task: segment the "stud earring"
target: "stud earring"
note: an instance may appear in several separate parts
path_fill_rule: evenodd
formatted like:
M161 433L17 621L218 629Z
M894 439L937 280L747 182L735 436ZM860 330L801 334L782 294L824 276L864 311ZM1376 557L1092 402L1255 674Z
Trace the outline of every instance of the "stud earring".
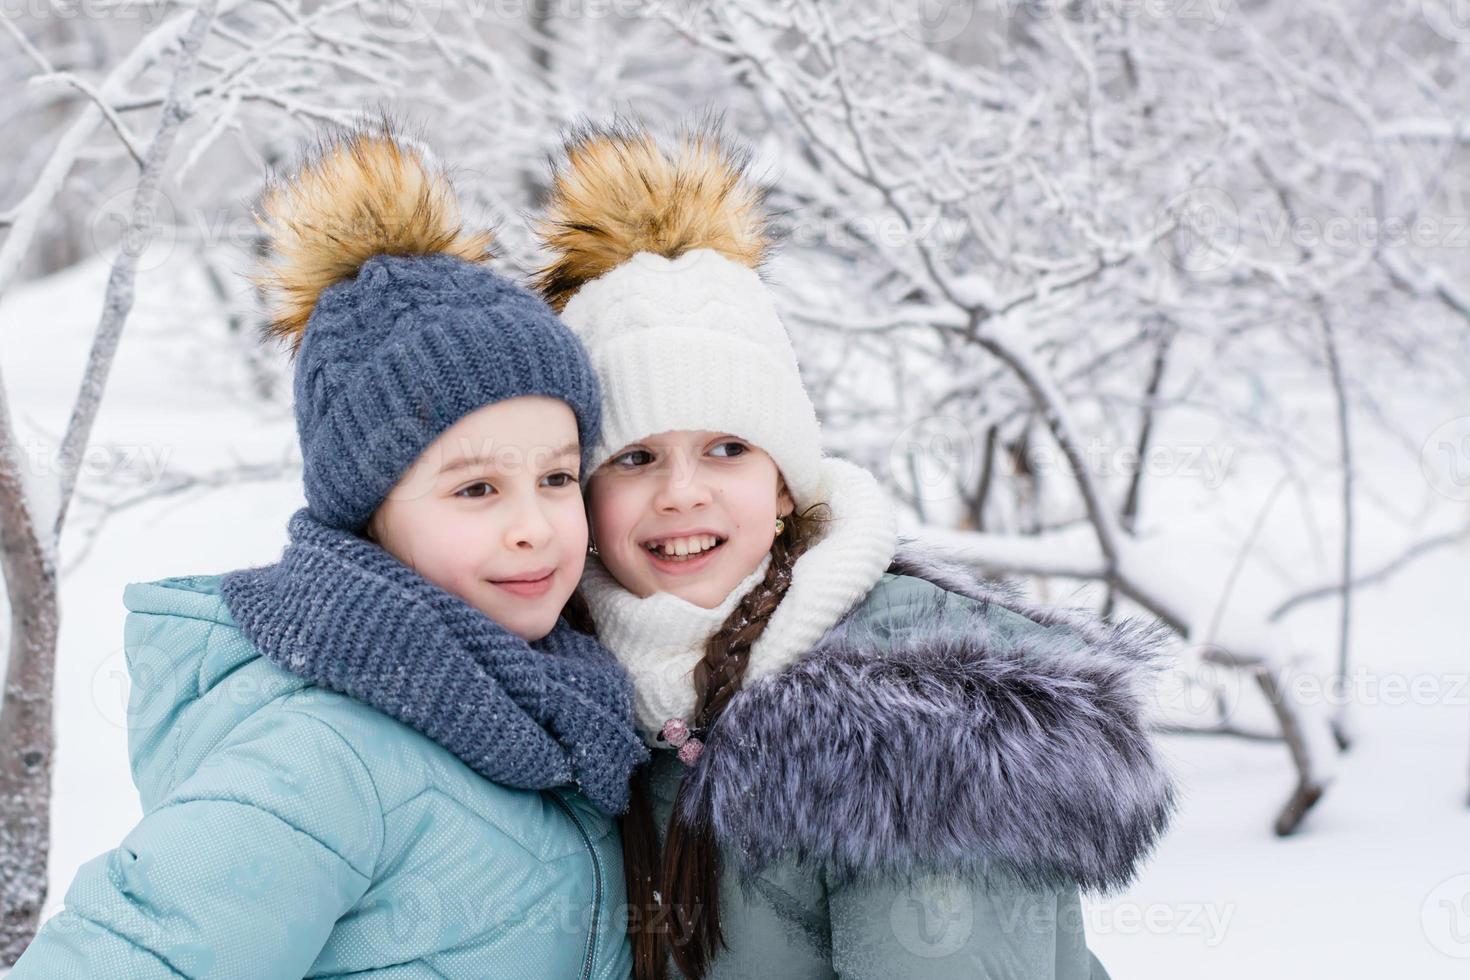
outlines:
M776 521L775 530L775 535L778 536L784 532L785 527L784 520L778 517Z

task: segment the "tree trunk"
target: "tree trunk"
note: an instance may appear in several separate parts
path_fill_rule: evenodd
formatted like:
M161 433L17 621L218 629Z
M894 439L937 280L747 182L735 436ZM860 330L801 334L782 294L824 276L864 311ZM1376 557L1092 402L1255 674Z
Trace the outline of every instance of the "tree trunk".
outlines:
M8 500L0 514L0 540L3 544L3 567L10 608L10 641L3 704L0 714L0 743L6 750L0 757L0 866L5 870L0 882L0 966L12 966L33 938L47 893L50 822L50 800L54 750L53 719L53 685L58 624L57 580L54 565L36 540L28 516L18 501Z

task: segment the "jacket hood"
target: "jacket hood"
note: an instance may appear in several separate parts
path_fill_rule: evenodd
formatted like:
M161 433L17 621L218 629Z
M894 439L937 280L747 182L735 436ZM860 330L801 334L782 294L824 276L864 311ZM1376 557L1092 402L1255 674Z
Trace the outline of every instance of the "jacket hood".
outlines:
M967 572L904 549L869 597L790 668L752 683L732 699L710 735L682 796L680 819L711 828L748 877L787 855L821 864L836 878L954 872L1010 875L1033 887L1076 886L1101 893L1126 886L1164 831L1175 808L1175 788L1145 727L1143 715L1167 630L1153 621L1100 622L1080 612L1033 607L1009 586L980 582Z
M191 772L204 750L265 703L304 687L306 682L265 662L238 629L220 595L218 575L191 575L127 584L123 601L129 612L125 626L125 648L130 684L127 718L130 765L145 811Z

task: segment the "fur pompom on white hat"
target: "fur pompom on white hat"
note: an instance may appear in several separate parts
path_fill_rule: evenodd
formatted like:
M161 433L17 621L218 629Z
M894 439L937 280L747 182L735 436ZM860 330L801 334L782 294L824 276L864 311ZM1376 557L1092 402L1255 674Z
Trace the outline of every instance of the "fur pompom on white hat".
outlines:
M592 457L596 467L624 446L668 430L707 430L731 433L758 446L775 460L799 509L823 500L823 460L818 419L800 375L795 352L759 270L771 247L763 191L749 178L749 152L728 142L711 127L681 134L666 148L647 130L617 125L582 128L571 137L554 172L550 199L538 231L552 258L536 279L537 287L587 347L604 392L603 435Z

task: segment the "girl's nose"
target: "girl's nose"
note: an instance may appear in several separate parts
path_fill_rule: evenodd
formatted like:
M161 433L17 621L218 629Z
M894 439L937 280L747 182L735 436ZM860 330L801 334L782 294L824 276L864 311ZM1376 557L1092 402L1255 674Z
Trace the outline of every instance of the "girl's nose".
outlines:
M656 508L661 511L676 511L693 509L707 504L711 498L710 488L705 478L705 471L696 463L676 463L667 468L654 501Z
M543 547L548 544L554 535L554 528L538 501L533 497L518 508L506 530L505 543L509 549L535 549Z

